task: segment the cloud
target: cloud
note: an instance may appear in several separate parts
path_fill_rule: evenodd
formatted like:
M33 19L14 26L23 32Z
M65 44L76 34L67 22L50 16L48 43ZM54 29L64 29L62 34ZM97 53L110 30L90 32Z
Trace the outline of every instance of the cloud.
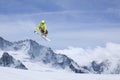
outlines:
M7 16L3 15L5 16L1 15L0 16L1 16L0 23L0 36L4 37L6 39L11 41L15 41L25 39L30 38L30 36L33 32L36 25L35 24L35 23L30 20L25 19L28 17L22 18L19 16L20 17L16 16Z
M120 7L118 8L109 8L108 7L107 12L113 13L112 14L117 16L119 20L120 18Z
M120 1L118 0L111 1L113 0L109 1L111 0L98 0L100 1L96 0L65 0L63 1L59 0L55 1L57 0L51 0L54 2L58 5L62 7L67 10L78 10L82 11L80 10L89 11L102 11L108 9L106 8L115 7L113 8L119 7L119 3Z
M101 45L101 46L107 43L108 42L115 42L120 43L120 40L119 35L116 34L119 34L120 28L108 28L104 29L106 28L91 29L87 28L88 29L73 29L69 30L69 28L67 31L67 29L60 32L61 31L55 32L57 34L52 33L52 35L55 39L56 44L60 44L58 46L62 45L63 47L63 48L73 45L71 46L82 47L86 48L89 47L95 47L97 45ZM90 25L89 27L91 27Z
M0 14L20 14L31 13L42 12L57 11L61 10L63 9L50 0L33 0L35 1L31 0L20 0L22 1L16 0L1 0L0 3Z
M114 43L107 43L104 47L98 46L97 46L94 48L87 48L87 49L76 47L68 47L67 49L59 50L54 51L57 53L64 54L71 58L81 65L87 64L92 61L94 60L98 60L102 61L108 59L110 59L112 62L112 60L116 60L120 59L120 53L119 55L120 51L120 44Z

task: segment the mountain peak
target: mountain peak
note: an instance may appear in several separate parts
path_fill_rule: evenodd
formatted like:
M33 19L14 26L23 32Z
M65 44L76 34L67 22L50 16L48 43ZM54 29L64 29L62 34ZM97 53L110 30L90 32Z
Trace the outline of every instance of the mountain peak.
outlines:
M12 45L12 42L10 42L6 40L1 37L0 38L0 50L3 50Z
M32 61L41 62L45 64L49 64L49 65L54 67L55 69L56 67L64 69L68 68L74 72L81 72L81 70L79 70L79 67L77 63L73 65L72 63L75 63L73 60L66 56L61 54L57 54L54 52L53 51L51 48L40 45L35 41L34 41L30 39L25 39L27 40L23 40L16 42L12 43L12 45L8 45L10 46L6 49L9 51L13 51L18 52L16 51L20 52L19 51L21 52L22 51L24 55L30 56L29 57L30 61ZM0 42L3 44L2 46L3 49L7 48L6 47L6 46L3 46L5 43L7 45L8 43L8 41L4 41L4 40ZM5 56L9 56L8 53L4 53ZM77 68L74 66L78 66ZM82 72L84 72L83 70ZM71 66L73 67L70 67Z
M24 64L23 64L18 60L16 60L10 55L6 52L5 51L0 59L0 66L8 67L12 67L22 69L27 69Z
M2 40L3 39L0 35L0 40Z

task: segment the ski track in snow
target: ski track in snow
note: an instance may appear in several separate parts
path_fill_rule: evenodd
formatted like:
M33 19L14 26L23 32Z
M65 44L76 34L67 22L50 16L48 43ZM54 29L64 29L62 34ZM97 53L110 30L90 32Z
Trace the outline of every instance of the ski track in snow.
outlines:
M22 70L10 68L2 67L0 67L0 80L26 80L24 79L29 80L120 80L120 75L106 74L79 74L64 72L46 72L48 71L44 72L29 70Z

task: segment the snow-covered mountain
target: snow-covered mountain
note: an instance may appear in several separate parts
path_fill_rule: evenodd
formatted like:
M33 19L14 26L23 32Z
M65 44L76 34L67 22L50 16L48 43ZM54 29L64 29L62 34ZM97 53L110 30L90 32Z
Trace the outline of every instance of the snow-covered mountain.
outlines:
M52 49L38 44L38 43L32 40L26 40L15 42L10 42L6 40L4 40L1 36L0 38L0 45L1 55L3 51L9 52L11 56L12 55L15 58L19 60L25 64L25 65L28 69L30 68L29 64L31 64L31 63L35 65L35 63L38 64L42 65L41 64L41 63L44 64L49 65L51 67L58 69L63 69L71 71L78 73L84 73L88 71L78 65L77 63L65 55L61 54L58 54L54 53Z
M57 53L61 51L55 52L51 49L51 48L40 45L36 42L32 40L23 40L16 42L10 42L6 40L1 37L0 38L0 55L3 56L1 55L5 52L7 52L17 60L20 60L23 65L24 63L25 68L27 69L43 71L45 70L50 71L54 71L53 69L57 70L61 70L72 71L76 73L95 73L100 74L105 73L110 74L108 73L116 74L120 74L120 59L118 55L117 57L119 58L113 58L109 55L107 59L105 54L104 54L105 56L102 56L98 55L100 50L95 50L95 52L90 50L87 50L86 52L82 49L80 49L80 56L78 55L77 57L76 52L78 51L79 53L79 50L76 50L76 49L69 52L70 51L66 51L63 53L67 53L72 55L71 56L66 54L59 54ZM108 47L107 50L113 52L113 53L115 52L111 50L112 48L110 47L110 50ZM119 47L118 49L117 47L115 55L116 54L117 56L117 49L119 52ZM82 64L86 61L90 61L86 64ZM109 52L105 51L104 50L104 49L101 50L107 53ZM70 54L73 53L74 53L74 55ZM90 55L88 54L86 53L90 53ZM94 52L95 54L94 56L93 54ZM98 58L99 56L100 58L100 59ZM95 57L98 56L97 58ZM92 59L95 58L97 59ZM92 55L92 58L91 56Z
M4 40L1 36L0 39L0 50L4 50L8 47L12 45L12 43L6 40Z
M120 53L119 55L120 51L120 44L114 43L108 43L103 47L98 46L94 48L89 48L83 49L85 48L71 47L67 48L69 49L59 50L58 50L54 52L64 54L71 58L75 61L80 65L84 67L83 68L88 70L91 73L104 74L102 73L107 74L120 74Z
M114 61L114 62L110 60L104 60L101 62L97 61L93 61L87 65L86 66L82 66L90 72L100 74L104 73L107 74L109 73L114 74L120 74L120 60Z
M0 66L7 67L11 67L20 69L24 69L27 70L27 69L24 64L23 64L18 60L15 59L10 55L6 52L5 51L0 59Z

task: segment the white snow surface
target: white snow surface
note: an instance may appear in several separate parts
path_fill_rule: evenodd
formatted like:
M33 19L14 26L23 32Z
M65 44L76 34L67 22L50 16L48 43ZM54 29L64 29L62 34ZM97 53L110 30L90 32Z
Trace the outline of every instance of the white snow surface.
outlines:
M120 75L115 75L109 74L109 75L104 74L98 75L100 74L79 74L64 72L56 72L42 71L26 70L17 69L2 67L0 67L0 80L120 80Z

